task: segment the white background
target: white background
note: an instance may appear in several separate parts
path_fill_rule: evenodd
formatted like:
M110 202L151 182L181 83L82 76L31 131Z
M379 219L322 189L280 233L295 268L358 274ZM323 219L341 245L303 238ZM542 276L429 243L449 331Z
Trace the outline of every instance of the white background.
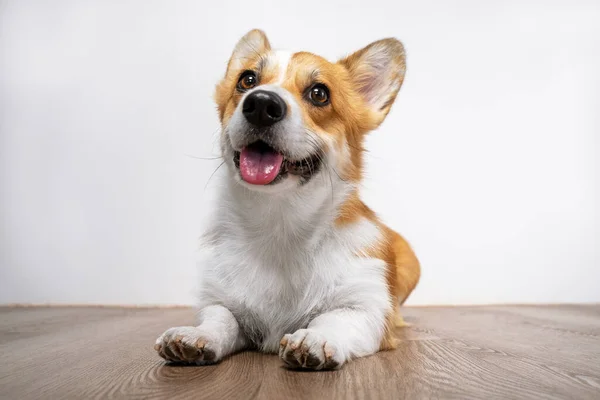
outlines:
M409 304L600 302L599 216L600 58L600 3L596 1L419 1L333 1L269 2L251 1L54 1L4 0L0 6L0 303L47 303L179 304L193 302L194 250L219 179L218 175L205 185L219 161L190 158L215 156L218 123L211 95L237 39L251 28L265 29L275 47L311 51L334 59L382 37L396 36L404 42L409 55L406 81L387 121L369 138L368 175L363 197L392 226L408 237L423 263L423 278Z

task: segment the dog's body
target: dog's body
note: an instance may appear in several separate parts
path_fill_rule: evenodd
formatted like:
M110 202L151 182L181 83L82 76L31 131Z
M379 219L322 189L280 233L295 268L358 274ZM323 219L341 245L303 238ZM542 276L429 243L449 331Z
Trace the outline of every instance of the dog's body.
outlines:
M395 346L393 330L400 321L398 308L418 283L420 272L419 263L404 239L379 221L376 216L357 196L361 177L363 136L383 121L401 85L404 74L404 52L401 44L393 39L379 41L334 65L309 53L274 52L262 31L250 31L236 46L225 77L217 88L216 98L223 127L221 138L222 154L230 172L219 196L218 209L202 244L199 326L170 328L157 340L156 349L167 360L203 364L216 362L231 353L246 348L257 348L266 352L278 352L288 366L315 369L339 367L349 360Z

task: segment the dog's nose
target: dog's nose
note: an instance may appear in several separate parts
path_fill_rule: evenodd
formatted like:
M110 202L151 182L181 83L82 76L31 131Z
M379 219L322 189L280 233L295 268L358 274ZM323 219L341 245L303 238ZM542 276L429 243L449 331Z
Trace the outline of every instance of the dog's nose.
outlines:
M242 111L247 120L252 124L259 127L267 127L283 119L285 116L287 109L286 103L280 96L273 92L262 90L255 90L246 97L243 104Z

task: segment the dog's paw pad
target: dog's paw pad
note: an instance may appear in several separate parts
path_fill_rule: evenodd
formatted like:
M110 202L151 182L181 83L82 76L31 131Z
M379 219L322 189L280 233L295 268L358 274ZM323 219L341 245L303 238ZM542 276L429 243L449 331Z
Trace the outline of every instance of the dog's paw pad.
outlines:
M323 334L309 329L301 329L292 334L286 334L282 339L280 343L279 355L286 365L292 368L300 368L317 370L326 369L335 369L341 367L344 361L336 347L333 343L327 340Z
M170 362L194 364L209 364L218 361L216 351L211 345L210 341L203 337L201 331L195 327L176 327L168 330L156 340L154 348L162 358Z

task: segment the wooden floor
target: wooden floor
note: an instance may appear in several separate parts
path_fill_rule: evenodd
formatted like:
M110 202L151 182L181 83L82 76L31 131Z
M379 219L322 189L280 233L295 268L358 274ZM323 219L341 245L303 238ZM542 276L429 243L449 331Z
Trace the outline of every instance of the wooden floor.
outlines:
M521 399L525 398L600 399L600 306L488 306L482 307L464 307L406 308L406 320L414 326L400 330L402 341L397 350L354 361L337 372L298 372L285 369L276 356L247 352L236 355L215 366L201 367L166 366L153 349L155 338L168 327L193 324L193 311L185 309L62 308L0 308L0 399L132 398L147 399L163 398L170 399L328 398L360 399L442 398Z

